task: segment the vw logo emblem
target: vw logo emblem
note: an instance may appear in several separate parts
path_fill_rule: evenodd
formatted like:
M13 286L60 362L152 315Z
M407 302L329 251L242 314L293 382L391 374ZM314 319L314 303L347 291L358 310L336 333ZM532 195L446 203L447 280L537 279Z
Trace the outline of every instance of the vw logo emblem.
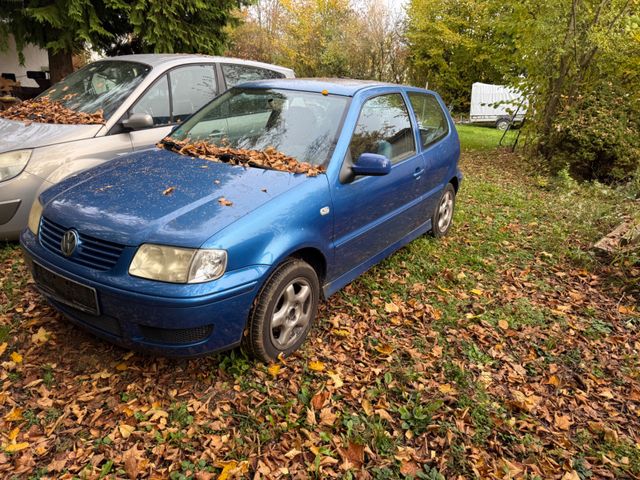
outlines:
M79 240L77 232L74 230L69 230L64 233L62 238L60 246L63 254L68 257L72 255L76 248Z

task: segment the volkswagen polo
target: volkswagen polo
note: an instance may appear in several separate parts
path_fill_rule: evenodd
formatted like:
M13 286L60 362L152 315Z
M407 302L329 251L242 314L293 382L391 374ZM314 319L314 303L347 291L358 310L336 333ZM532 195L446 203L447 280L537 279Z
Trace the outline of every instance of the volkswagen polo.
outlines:
M429 232L437 238L451 229L456 194L463 176L458 168L459 140L452 120L437 93L417 88L361 81L281 79L252 82L230 89L194 114L153 149L130 154L67 179L42 193L34 204L20 240L36 284L49 301L73 323L119 345L172 356L193 356L243 345L258 358L269 362L300 347L316 317L317 305L378 262L417 237Z

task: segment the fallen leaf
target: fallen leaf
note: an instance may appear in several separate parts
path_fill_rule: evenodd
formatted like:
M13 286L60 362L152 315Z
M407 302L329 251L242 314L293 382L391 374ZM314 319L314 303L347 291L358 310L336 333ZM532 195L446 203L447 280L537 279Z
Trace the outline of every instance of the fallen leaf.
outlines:
M8 345L7 342L2 342L4 343L0 344L0 356L2 356L6 350Z
M162 193L162 195L166 195L165 196L169 195L173 193L175 189L176 188L172 186L165 189Z
M482 296L484 292L483 290L479 289L474 289L470 290L471 293L477 296Z
M340 388L344 385L344 383L339 374L335 372L328 372L327 375L329 376L333 383L335 388L339 389Z
M124 424L120 424L118 428L121 435L124 439L128 439L133 432L135 431L135 427L127 424L122 423Z
M137 479L140 473L139 470L139 454L136 446L133 447L125 451L123 456L124 462L125 471L129 479L133 480Z
M502 319L500 320L499 320L498 324L501 329L505 330L509 329L509 324L506 320Z
M373 415L373 409L371 404L368 399L364 399L361 401L361 405L366 415L369 416Z
M40 327L36 333L31 336L32 342L38 344L42 344L48 341L50 335L48 331L43 327Z
M25 442L20 442L22 443L11 444L4 448L5 452L12 453L14 453L25 449L29 447L29 443Z
M234 203L228 200L223 197L220 197L218 200L219 204L223 206L230 206Z
M313 371L320 372L324 370L325 366L323 362L319 361L312 361L310 362L309 363L309 369Z
M570 471L572 472L566 472L563 476L561 480L581 480L579 475L578 474L575 470Z
M409 460L402 460L400 467L400 473L405 476L414 477L420 472L420 469L416 462Z
M11 410L4 418L6 421L11 422L15 422L20 421L24 418L22 414L23 410L24 409L16 407Z
M320 423L324 425L331 426L334 424L337 417L337 415L333 413L330 407L324 407L320 412Z
M281 366L277 364L271 364L267 369L268 373L273 377L275 377L279 374Z
M326 405L327 402L331 395L329 391L324 390L317 393L312 397L311 401L311 405L314 410L319 410Z
M554 422L556 426L557 427L562 430L569 430L570 426L572 423L570 417L566 415L557 415L557 413L554 417Z
M390 303L385 303L385 311L388 313L398 313L400 310L399 306L392 302L388 302Z
M11 360L17 364L18 364L22 363L23 359L22 355L17 352L13 351L10 356Z

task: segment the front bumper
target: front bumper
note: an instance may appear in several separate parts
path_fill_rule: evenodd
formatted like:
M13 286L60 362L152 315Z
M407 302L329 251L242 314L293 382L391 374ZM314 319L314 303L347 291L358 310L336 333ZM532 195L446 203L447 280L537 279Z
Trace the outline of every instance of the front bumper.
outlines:
M26 227L30 210L37 192L42 189L43 183L47 183L43 179L24 171L15 178L0 183L0 241L5 240L17 240L22 230Z
M253 301L264 278L268 275L269 265L259 265L227 273L218 280L205 284L183 285L167 284L129 277L125 282L118 281L118 275L109 272L97 273L84 266L76 265L44 248L30 231L25 230L19 238L27 260L33 271L33 262L61 276L95 289L98 297L99 315L92 315L65 304L40 289L54 307L73 323L111 342L127 348L174 357L191 357L228 349L239 345ZM141 289L131 289L132 280L146 286L146 292L141 293ZM150 284L156 293L150 293ZM127 289L122 288L123 283L128 285Z

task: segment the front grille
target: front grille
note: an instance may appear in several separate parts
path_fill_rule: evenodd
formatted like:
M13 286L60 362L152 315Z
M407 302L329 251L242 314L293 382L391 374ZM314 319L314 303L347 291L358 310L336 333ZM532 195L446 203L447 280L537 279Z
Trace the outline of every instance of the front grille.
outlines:
M182 329L168 329L145 326L139 325L140 331L147 341L165 344L189 344L203 341L211 335L213 329L213 325Z
M68 229L43 217L41 223L39 232L40 242L47 249L76 263L98 270L105 271L111 269L117 262L125 246L78 233L79 242L75 252L69 257L64 256L61 250L61 241L64 234Z

